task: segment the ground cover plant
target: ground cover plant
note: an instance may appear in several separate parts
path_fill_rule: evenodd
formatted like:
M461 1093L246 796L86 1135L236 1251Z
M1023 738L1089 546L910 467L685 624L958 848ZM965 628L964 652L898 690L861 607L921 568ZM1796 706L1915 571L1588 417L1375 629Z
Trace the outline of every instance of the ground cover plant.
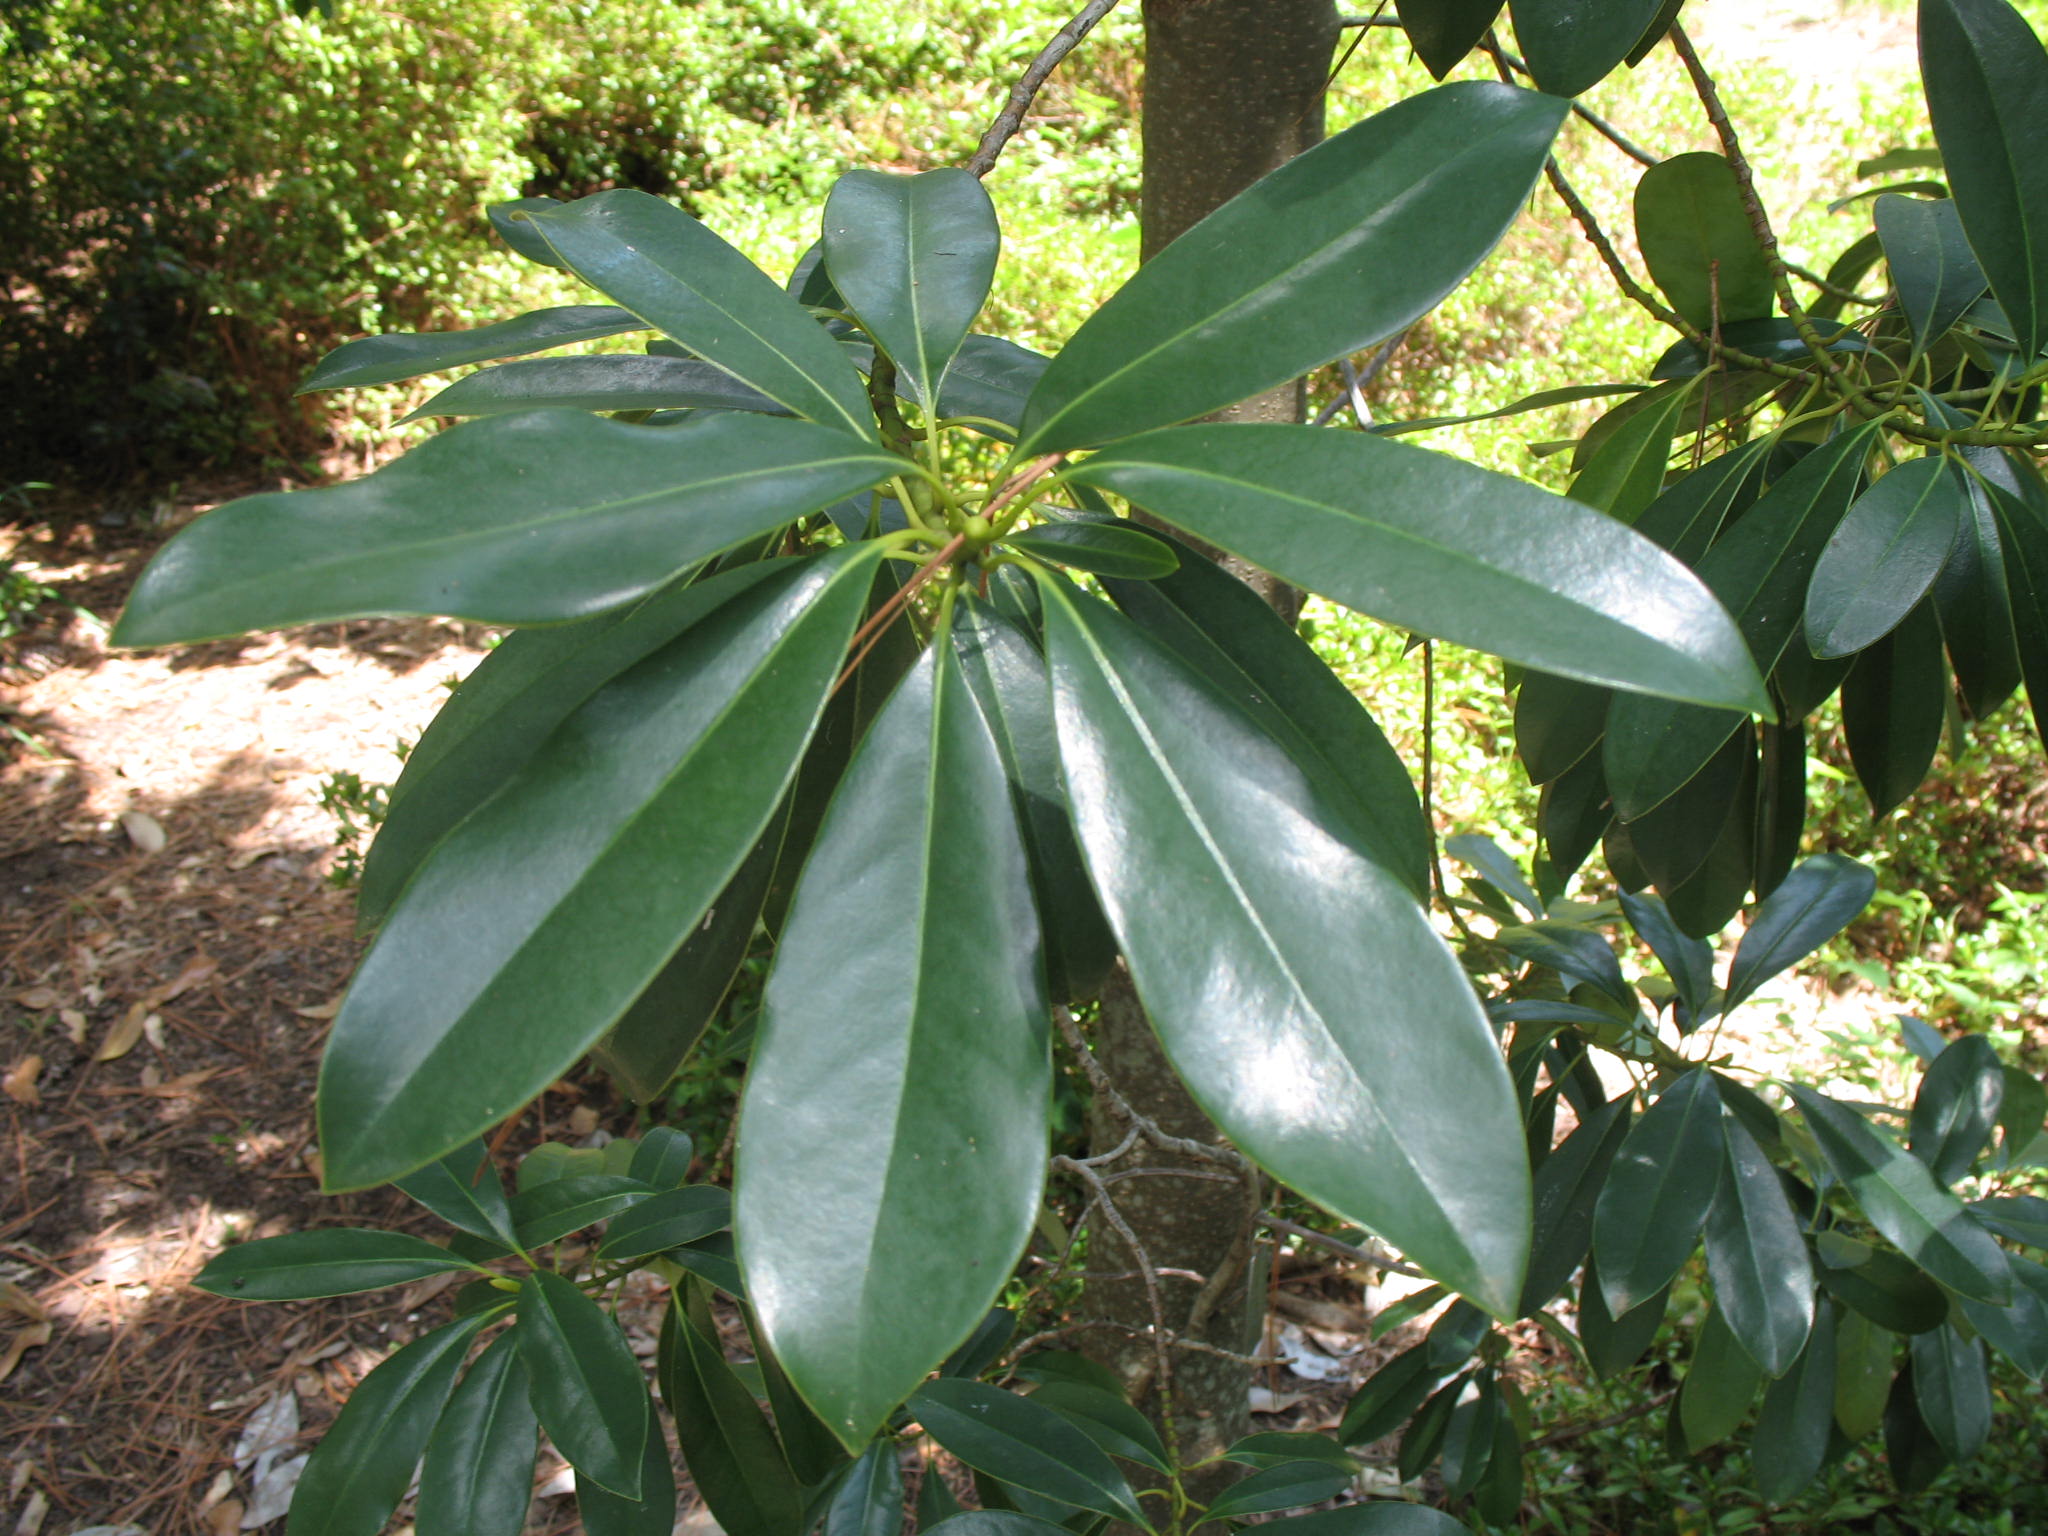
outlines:
M417 746L365 871L363 910L379 935L333 1030L320 1093L327 1182L342 1189L393 1180L466 1234L446 1248L376 1232L304 1233L230 1250L206 1277L222 1294L289 1298L475 1269L464 1312L370 1377L306 1472L295 1528L374 1531L427 1451L420 1519L450 1529L517 1528L537 1421L574 1465L591 1529L663 1523L671 1482L639 1371L594 1298L647 1262L677 1282L659 1374L697 1486L730 1531L889 1524L904 1503L895 1440L911 1422L986 1477L970 1526L1115 1520L1164 1529L1317 1503L1351 1481L1337 1441L1255 1435L1191 1454L1173 1391L1193 1330L1167 1321L1107 1143L1054 1164L1083 1187L1090 1250L1121 1243L1153 1295L1145 1361L1123 1377L1059 1350L1010 1357L1004 1283L1039 1219L1053 1022L1125 1138L1194 1159L1270 1227L1265 1178L1376 1234L1464 1301L1355 1404L1342 1438L1362 1443L1416 1413L1400 1459L1496 1522L1520 1507L1522 1425L1486 1321L1538 1314L1575 1276L1579 1344L1625 1366L1704 1231L1715 1302L1673 1420L1690 1450L1718 1441L1769 1377L1757 1470L1767 1496L1791 1495L1876 1418L1842 1414L1843 1329L1905 1485L1977 1450L1989 1408L1981 1336L2038 1374L2040 1301L2038 1204L2012 1193L1966 1208L1950 1187L2023 1168L2044 1118L2039 1086L1967 1041L1934 1057L1903 1148L1850 1104L1800 1087L1797 1124L1724 1072L1695 1034L1862 909L1870 876L1847 860L1800 861L1805 718L1839 687L1854 770L1881 807L1913 792L1949 713L1986 714L2040 668L2037 245L2018 142L2048 89L2048 55L1999 0L1929 0L1922 17L1925 78L1949 196L1877 198L1874 230L1799 299L1712 83L1669 16L1605 6L1594 28L1519 6L1513 18L1538 92L1463 10L1404 7L1408 39L1440 74L1478 43L1508 79L1444 84L1383 110L1277 170L1155 256L1050 359L975 330L1001 242L988 197L966 172L850 173L831 188L818 248L779 285L677 208L632 190L494 209L504 240L609 299L464 333L353 342L311 384L364 384L654 329L647 353L503 362L450 385L422 414L479 417L348 487L237 502L175 539L138 586L115 638L150 645L371 612L443 613L516 628ZM1401 442L1404 426L1183 425L1399 334L1483 258L1540 175L1549 177L1626 289L1679 335L1652 385L1587 383L1624 400L1579 443L1569 499ZM1523 668L1516 744L1539 783L1544 860L1528 875L1474 846L1486 882L1527 917L1467 942L1523 962L1489 1009L1425 915L1436 852L1400 760L1293 629L1210 559L1217 547L1407 632L1488 649ZM565 1151L528 1160L508 1198L479 1139L590 1049L645 1097L675 1073L761 922L775 939L731 1195L687 1181L690 1149L658 1134L591 1163ZM1572 94L1668 32L1723 146L1646 170L1635 230L1657 292L1635 280L1548 155ZM1120 954L1173 1066L1230 1142L1178 1137L1124 1102L1073 1016ZM1601 841L1631 924L1668 972L1649 1016L1563 881ZM717 1348L709 1290L743 1303L761 1346L759 1395ZM1754 896L1762 902L1718 992L1698 944ZM1298 1518L1367 1532L1444 1524L1406 1503ZM1598 1048L1638 1070L1614 1097L1581 1064ZM595 1251L535 1253L604 1221ZM514 1324L461 1374L482 1329ZM1578 1128L1551 1147L1560 1099Z

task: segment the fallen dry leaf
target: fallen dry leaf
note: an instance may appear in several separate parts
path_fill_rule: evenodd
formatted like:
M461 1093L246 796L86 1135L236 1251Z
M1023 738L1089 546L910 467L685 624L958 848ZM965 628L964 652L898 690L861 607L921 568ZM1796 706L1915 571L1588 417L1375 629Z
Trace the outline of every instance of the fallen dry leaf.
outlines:
M120 823L132 843L144 854L153 855L161 852L167 844L167 835L159 822L147 813L137 810L121 812Z
M49 1343L52 1336L52 1324L43 1321L15 1331L0 1354L0 1382L6 1381L28 1350L41 1347Z
M172 1001L210 978L219 968L219 962L203 952L197 952L185 964L174 979L160 990L157 996L158 1003Z
M83 1046L88 1030L88 1022L84 1014L77 1009L67 1008L59 1010L58 1016L68 1040L75 1046Z
M38 1536L48 1512L49 1504L47 1496L39 1489L30 1495L15 1527L14 1536Z
M45 986L38 986L15 992L12 996L13 1000L33 1012L43 1012L55 1007L58 1001L58 994L52 988Z
M34 1322L49 1321L51 1315L45 1307L19 1285L10 1281L0 1281L0 1305L16 1312Z
M20 1059L0 1080L0 1090L17 1103L30 1108L39 1106L41 1102L38 1080L44 1065L43 1058L34 1053Z
M240 1500L228 1499L213 1508L205 1517L209 1536L232 1536L241 1529L244 1516L244 1507Z
M109 1032L93 1059L96 1063L111 1061L126 1055L142 1039L146 1028L152 1018L153 998L146 997L131 1006Z
M337 997L323 1004L297 1008L293 1011L299 1016L317 1020L332 1020L338 1013L342 1003L342 997Z

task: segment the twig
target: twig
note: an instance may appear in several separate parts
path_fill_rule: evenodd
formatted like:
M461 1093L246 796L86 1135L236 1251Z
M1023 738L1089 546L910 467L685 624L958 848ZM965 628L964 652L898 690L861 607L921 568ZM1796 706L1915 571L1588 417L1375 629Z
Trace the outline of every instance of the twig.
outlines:
M1260 1211L1258 1221L1269 1229L1292 1236L1369 1267L1415 1279L1434 1281L1434 1277L1393 1257L1383 1249L1357 1246L1265 1211Z
M1571 104L1571 112L1587 124L1630 158L1647 167L1659 164L1660 158L1641 148L1610 122L1574 99ZM1500 45L1490 29L1478 47L1494 58L1498 68L1533 79L1533 75L1522 58Z
M1095 1092L1108 1100L1117 1116L1155 1147L1201 1161L1222 1165L1240 1173L1252 1167L1234 1148L1172 1136L1130 1104L1093 1055L1070 1012L1063 1004L1054 1006L1053 1018L1068 1046L1078 1058ZM1129 1146L1129 1138L1110 1159L1121 1155ZM1102 1161L1091 1157L1090 1163Z
M918 590L944 568L967 542L966 534L954 537L900 587L855 634L849 643L849 651L853 653L833 687L834 695L843 686L878 642L890 623L905 609Z
M1359 392L1374 382L1413 330L1412 324L1377 347L1354 379L1348 359L1341 364L1347 387L1317 414L1311 424L1318 427L1326 425L1350 402L1359 414L1361 426L1369 425L1369 410L1364 405Z
M1050 74L1108 12L1113 9L1118 0L1089 0L1080 13L1063 26L1027 68L1012 88L1005 106L988 128L965 168L977 178L985 176L994 166L1006 144L1017 133L1036 96Z
M1670 1389L1626 1410L1594 1420L1564 1426L1546 1433L1528 1442L1524 1451L1532 1451L1563 1443L1643 1417L1668 1404L1677 1394L1677 1389Z
M1167 1341L1169 1336L1157 1270L1144 1246L1116 1206L1100 1172L1086 1164L1063 1155L1052 1158L1052 1167L1078 1176L1090 1189L1103 1216L1124 1244L1141 1275L1152 1320L1153 1369L1136 1373L1128 1387L1128 1396L1135 1402L1156 1380L1159 1410L1168 1449L1178 1457L1179 1449L1174 1423L1171 1359Z

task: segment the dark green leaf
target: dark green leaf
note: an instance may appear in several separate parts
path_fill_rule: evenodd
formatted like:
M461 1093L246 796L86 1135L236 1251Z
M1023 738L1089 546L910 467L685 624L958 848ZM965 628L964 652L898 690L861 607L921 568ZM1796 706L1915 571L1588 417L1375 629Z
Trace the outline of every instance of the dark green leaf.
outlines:
M1696 428L1699 414L1693 381L1664 385L1627 403L1629 414L1575 473L1568 495L1632 526L1664 490L1674 434Z
M1434 78L1440 81L1479 43L1502 9L1503 0L1396 0L1397 15L1413 49Z
M1964 1296L1994 1304L2004 1304L2011 1295L2010 1273L2002 1250L1911 1154L1876 1135L1854 1111L1810 1089L1794 1084L1790 1090L1834 1173L1849 1188L1872 1225L1933 1278Z
M1210 1507L1206 1518L1210 1520L1234 1519L1253 1514L1293 1508L1322 1501L1350 1486L1353 1472L1319 1461L1296 1461L1265 1468L1230 1486Z
M1763 1382L1762 1373L1727 1326L1719 1308L1710 1311L1699 1332L1679 1396L1677 1412L1687 1449L1694 1454L1732 1434L1740 1425Z
M2036 1196L2017 1195L1996 1197L1974 1201L1967 1207L1973 1216L1989 1229L2025 1246L2048 1251L2048 1199ZM2011 1077L2006 1092L2011 1095Z
M1047 356L994 336L968 335L947 370L940 389L940 415L947 418L972 417L997 422L1015 432L1032 390L1052 359Z
M634 1499L622 1498L586 1478L577 1479L576 1502L586 1536L670 1536L676 1523L676 1491L674 1470L665 1440L654 1417L652 1400L641 1394L648 1425L642 1460L640 1495Z
M1074 1380L1050 1380L1039 1385L1030 1394L1031 1401L1054 1410L1108 1453L1168 1473L1167 1452L1151 1422L1120 1395Z
M1787 1370L1767 1387L1751 1447L1757 1491L1770 1503L1786 1503L1807 1487L1825 1463L1833 1426L1837 1372L1836 1337L1831 1308L1822 1310L1803 1348Z
M1441 1379L1442 1371L1433 1364L1428 1345L1416 1345L1379 1366L1351 1398L1338 1429L1338 1439L1347 1446L1366 1446L1396 1432L1415 1412Z
M1878 818L1899 806L1921 784L1939 747L1950 692L1942 657L1942 636L1931 604L1921 603L1897 628L1862 651L1842 686L1843 729L1852 764Z
M512 1213L522 1247L536 1248L625 1211L654 1197L655 1191L636 1180L621 1176L600 1173L565 1177L517 1194L512 1203Z
M1962 471L1943 457L1932 456L1911 460L1883 476L1851 506L1816 563L1806 599L1804 626L1808 644L1817 657L1841 657L1857 653L1892 631L1932 587L1972 509Z
M1469 1374L1456 1378L1432 1394L1407 1427L1401 1438L1396 1466L1402 1482L1413 1481L1440 1453L1450 1420L1472 1379Z
M1885 1456L1893 1481L1902 1494L1922 1492L1950 1462L1940 1445L1920 1417L1912 1384L1911 1363L1894 1378L1883 1417Z
M1463 974L1406 887L1332 832L1319 792L1274 740L1208 681L1110 609L1049 580L1043 589L1061 751L1081 847L1164 1047L1196 1097L1244 1151L1311 1199L1386 1236L1413 1259L1503 1316L1514 1307L1526 1257L1527 1194L1514 1093L1490 1030Z
M469 1344L486 1321L481 1315L446 1324L393 1353L361 1380L307 1461L293 1495L285 1536L377 1536L406 1492L431 1433L446 1404Z
M972 700L952 646L935 646L899 688L863 742L827 815L782 936L748 1080L738 1167L736 1218L751 1296L776 1357L849 1450L863 1444L886 1414L984 1318L1030 1233L1042 1190L1051 1074L1047 1006L1029 874L996 744ZM818 1201L818 1171L836 1168L831 1200Z
M1806 860L1755 910L1730 967L1724 1011L1732 1011L1771 979L1819 949L1861 912L1876 889L1876 877L1868 867L1838 854L1820 854Z
M1019 457L1091 446L1204 414L1285 382L1325 362L1363 349L1424 315L1490 251L1522 206L1567 109L1561 101L1491 82L1463 82L1426 91L1345 130L1265 176L1153 258L1077 332L1034 389L1023 423Z
M1444 839L1444 853L1469 865L1500 891L1518 903L1533 918L1542 918L1544 910L1542 899L1529 885L1515 859L1490 838L1474 834L1458 834Z
M1518 1519L1523 1501L1523 1465L1522 1440L1512 1411L1496 1415L1495 1442L1484 1472L1474 1493L1474 1512L1483 1520L1497 1526L1509 1527Z
M1588 1261L1579 1289L1579 1335L1590 1364L1602 1379L1611 1379L1630 1369L1648 1350L1665 1315L1670 1295L1670 1286L1617 1319L1607 1309L1595 1259Z
M1561 777L1591 753L1604 731L1611 690L1540 671L1528 671L1516 696L1514 718L1514 744L1532 783L1548 785Z
M1624 61L1658 16L1662 0L1509 0L1516 35L1535 81L1544 90L1564 97L1584 93Z
M602 412L699 408L790 415L787 409L712 364L663 356L603 355L510 362L473 373L442 390L397 423L436 417L477 417L527 410L556 409Z
M1983 484L1995 514L2003 558L2004 581L2009 597L2018 656L2038 732L2048 715L2048 513L2037 476L2028 475L2022 494L2012 494L1995 482Z
M249 496L210 513L169 542L143 573L116 628L117 644L145 646L373 614L434 614L500 624L554 622L600 613L655 589L697 560L879 482L902 466L894 456L806 423L732 413L708 414L676 428L649 429L567 411L491 417L438 435L393 464L344 486Z
M1720 328L1721 346L1772 362L1795 363L1811 361L1812 352L1797 326L1787 318L1772 318L1727 323ZM1722 375L1709 383L1711 405L1701 413L1713 419L1724 419L1756 401L1778 384L1776 375L1746 371ZM1650 377L1660 380L1684 379L1710 370L1708 348L1688 338L1675 342L1652 367ZM1856 353L1871 350L1862 335L1837 320L1815 321L1815 330L1829 353Z
M1967 481L1969 498L1958 539L1934 585L1933 596L1957 689L1964 708L1973 719L1984 720L2011 696L2022 680L2016 645L2012 599L2008 591L1998 521L1987 490L1972 476ZM1987 459L1966 448L1963 455L1975 467L1995 473L2008 467L2008 461L1994 451Z
M1018 1313L1006 1307L991 1307L966 1339L946 1357L939 1367L940 1374L978 1378L999 1359L1015 1335Z
M1821 1249L1822 1262L1815 1270L1824 1288L1837 1300L1890 1333L1916 1334L1940 1326L1948 1316L1949 1304L1945 1293L1914 1265L1897 1254L1881 1250L1867 1253L1854 1265L1831 1267L1825 1247Z
M1256 1468L1268 1468L1288 1462L1318 1461L1354 1474L1359 1464L1338 1442L1324 1435L1304 1432L1260 1432L1246 1436L1230 1445L1221 1455L1221 1459Z
M936 1378L917 1391L909 1400L908 1409L933 1440L969 1467L1065 1503L1152 1529L1125 1479L1095 1442L1053 1410L998 1388L959 1378Z
M1015 1374L1021 1380L1039 1382L1070 1381L1095 1388L1112 1396L1122 1396L1123 1387L1117 1375L1106 1366L1077 1352L1056 1350L1037 1350L1016 1363Z
M741 254L691 216L657 198L630 188L602 192L559 208L538 210L529 216L564 263L597 290L686 347L797 414L871 442L879 437L859 376L836 341L790 296Z
M1534 1180L1532 1259L1520 1302L1520 1314L1527 1316L1545 1307L1563 1288L1588 1253L1592 1236L1594 1205L1629 1126L1629 1101L1624 1095L1608 1102L1583 1121L1536 1169Z
M1737 708L1768 708L1740 637L1691 573L1654 545L1598 513L1530 485L1432 452L1368 436L1272 423L1174 428L1111 446L1070 473L1072 479L1116 492L1192 533L1376 618L1572 677Z
M1833 1409L1836 1425L1852 1444L1874 1432L1882 1422L1891 1381L1896 1342L1895 1336L1857 1311L1847 1306L1839 1308L1835 1329L1836 1372L1833 1393Z
M2027 358L2037 356L2048 343L2048 164L2037 150L2048 130L2048 56L2029 23L2002 0L1920 0L1919 24L1923 82L1948 184L1965 231Z
M731 1197L722 1189L702 1185L662 1192L641 1201L611 1220L599 1249L599 1257L608 1262L625 1262L652 1256L723 1230L731 1223Z
M1440 428L1496 419L1588 400L1642 393L1645 386L1631 384L1591 384L1567 386L1537 392L1496 409L1478 413L1377 422L1368 429L1377 435L1391 437Z
M1721 1180L1724 1161L1720 1104L1711 1073L1696 1068L1667 1087L1631 1130L1617 1154L1595 1208L1593 1242L1606 1304L1611 1314L1625 1314L1664 1287L1692 1253Z
M232 1245L210 1261L192 1283L196 1288L218 1295L247 1300L298 1300L357 1293L405 1283L434 1274L474 1268L444 1248L402 1233L350 1228L323 1228Z
M1651 275L1674 309L1701 331L1711 333L1719 323L1764 319L1772 313L1775 297L1771 272L1761 251L1729 161L1719 153L1697 152L1675 156L1645 170L1637 185L1634 202L1638 243Z
M1950 1044L1927 1069L1915 1098L1910 1125L1910 1150L1929 1167L1938 1182L1950 1187L1967 1175L1976 1157L1990 1139L2003 1096L2006 1079L1995 1048L1987 1037L1972 1034Z
M1543 787L1538 806L1537 827L1553 871L1559 879L1569 878L1585 861L1614 820L1599 756L1590 752L1572 768Z
M1728 529L1698 563L1699 578L1735 618L1758 670L1769 673L1795 636L1801 604L1815 561L1855 494L1876 429L1867 427L1848 433L1805 456ZM1640 816L1691 779L1742 721L1740 715L1723 710L1701 710L1659 699L1617 696L1610 711L1603 759L1618 813L1628 820Z
M1707 1261L1717 1303L1727 1325L1768 1378L1783 1378L1815 1332L1814 1278L1801 1223L1788 1200L1778 1173L1742 1124L1731 1116L1723 1121L1727 1166L1704 1230ZM1832 1373L1832 1344L1829 1340L1829 1369Z
M683 1288L678 1288L665 1315L657 1363L662 1394L676 1423L679 1444L693 1484L722 1529L732 1536L783 1536L801 1528L805 1498L775 1433L748 1390L726 1361L706 1302L698 1295L699 1319L686 1310Z
M474 1141L394 1182L404 1193L460 1230L510 1248L514 1241L514 1225L503 1182L482 1140Z
M926 405L943 394L942 377L986 299L997 261L1000 235L994 206L979 180L964 170L945 168L910 177L855 170L841 177L832 188L822 221L825 261L837 291L898 368L912 399Z
M1967 1340L1952 1327L1946 1326L1913 1336L1909 1343L1912 1382L1920 1418L1952 1462L1966 1462L1982 1448L1990 1432L1993 1405L1983 1346L1975 1339Z
M331 1187L361 1187L405 1171L500 1120L555 1079L622 1013L702 917L769 821L830 690L881 551L868 544L803 562L750 592L594 695L558 728L519 779L462 822L408 887L358 973L333 1030L322 1069L321 1122Z
M1738 727L1691 779L1642 815L1628 820L1628 834L1637 859L1662 891L1675 894L1702 870L1729 838L1731 822L1746 830L1753 822L1753 795L1758 751L1756 731Z
M922 1528L920 1536L935 1536L942 1531L948 1536L1073 1536L1064 1526L1012 1511L990 1509L958 1512L937 1523ZM926 1471L926 1487L937 1481L936 1472Z
M1115 960L1116 947L1082 864L1060 778L1049 683L1042 655L1023 631L991 607L969 597L957 610L951 635L965 677L1002 756L1017 817L1025 839L1037 909L1043 924L1046 969L1053 998L1064 1002L1094 997Z
M1466 1536L1467 1526L1426 1505L1394 1500L1365 1502L1266 1523L1257 1527L1261 1534L1272 1530L1279 1536Z
M645 323L623 309L604 305L546 308L474 330L433 333L395 333L357 338L327 354L301 384L297 393L388 383L455 368L645 329Z
M1760 898L1769 898L1789 877L1800 854L1806 818L1808 745L1804 723L1766 725L1759 730L1758 780L1756 797L1754 889Z
M1942 336L1986 290L1986 278L1966 238L1955 202L1945 197L1927 199L1897 195L1879 195L1874 206L1875 223L1898 298L1912 329L1915 355L1923 352Z
M901 1463L895 1441L886 1436L869 1445L847 1471L826 1511L822 1536L899 1536L904 1524L904 1487Z
M640 1367L617 1324L572 1282L548 1271L537 1271L526 1278L518 1298L516 1338L531 1378L534 1407L549 1437L579 1475L627 1499L639 1497L644 1444L650 1429L646 1407L646 1386Z
M1102 576L1132 580L1154 580L1172 573L1181 562L1171 546L1155 536L1125 524L1061 523L1032 527L1006 537L1003 545L1031 556Z
M1296 631L1241 580L1183 546L1179 570L1154 583L1105 582L1105 588L1127 615L1260 717L1296 761L1317 775L1333 804L1343 806L1359 848L1405 881L1420 898L1429 891L1428 833L1407 767L1363 705ZM1445 846L1456 854L1461 841L1453 837Z
M476 1359L440 1416L426 1450L419 1483L417 1522L433 1536L520 1536L531 1500L539 1424L530 1401L527 1369L519 1354L516 1332L503 1334Z
M1629 1010L1637 1006L1637 995L1622 977L1618 961L1604 933L1574 926L1565 922L1538 922L1522 925L1509 925L1499 930L1495 941L1519 958L1552 969L1570 982L1590 985Z
M529 220L519 216L541 209L560 206L559 200L542 195L505 201L487 206L485 212L494 231L509 248L532 262L560 270L563 264Z
M1648 944L1675 987L1678 998L1689 1018L1681 1021L1681 1028L1690 1029L1702 1021L1713 991L1713 951L1707 943L1679 932L1663 902L1653 895L1622 892L1618 900L1635 934Z
M1477 1486L1493 1454L1501 1410L1498 1389L1492 1370L1479 1372L1446 1425L1443 1453L1443 1474L1447 1493L1456 1498L1465 1497Z

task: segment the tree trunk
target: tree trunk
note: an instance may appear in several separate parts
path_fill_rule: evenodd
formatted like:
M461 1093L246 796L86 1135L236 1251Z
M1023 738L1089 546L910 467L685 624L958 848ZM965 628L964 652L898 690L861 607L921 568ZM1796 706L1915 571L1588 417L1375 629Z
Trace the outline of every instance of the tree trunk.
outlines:
M1200 219L1322 136L1324 87L1339 31L1333 0L1147 0L1142 197L1142 254L1148 260ZM1183 1175L1133 1177L1112 1186L1117 1206L1154 1269L1182 1271L1159 1279L1159 1298L1169 1330L1242 1355L1258 1341L1250 1288L1255 1188L1216 1178L1217 1166L1141 1145L1111 1169L1171 1169ZM1140 1277L1090 1281L1086 1311L1121 1328L1092 1335L1088 1347L1132 1384L1144 1383L1143 1405L1162 1421L1170 1417L1183 1459L1204 1459L1246 1432L1251 1370L1239 1361L1187 1349L1170 1351L1172 1404L1160 1403L1149 1290ZM1223 1140L1167 1063L1126 973L1119 967L1105 993L1095 1035L1096 1054L1131 1105L1169 1135L1216 1144ZM1304 395L1298 382L1218 414L1222 420L1300 420ZM1099 1219L1089 1269L1114 1274L1139 1268L1125 1241ZM1298 606L1298 594L1265 573L1232 561L1230 566L1286 614ZM1098 1151L1116 1147L1126 1131L1109 1104L1097 1102L1090 1138Z

